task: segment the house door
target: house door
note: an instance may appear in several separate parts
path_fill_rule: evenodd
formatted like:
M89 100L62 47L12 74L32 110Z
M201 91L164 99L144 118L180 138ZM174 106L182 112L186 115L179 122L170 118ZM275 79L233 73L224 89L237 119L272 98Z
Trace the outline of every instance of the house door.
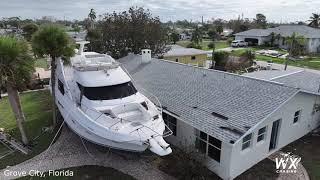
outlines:
M271 137L269 147L269 151L270 151L276 148L277 146L277 144L279 132L280 127L281 119L274 121L272 127Z

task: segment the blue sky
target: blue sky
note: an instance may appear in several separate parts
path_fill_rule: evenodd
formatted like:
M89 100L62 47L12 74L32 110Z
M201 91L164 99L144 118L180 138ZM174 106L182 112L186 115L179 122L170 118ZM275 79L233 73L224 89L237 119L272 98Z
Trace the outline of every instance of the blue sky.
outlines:
M90 8L94 8L98 14L115 11L122 11L127 9L131 6L142 6L151 10L152 14L160 17L163 21L183 19L201 20L201 15L206 20L213 18L234 19L243 13L244 17L254 18L256 13L264 13L269 21L283 22L296 21L300 20L305 21L310 17L312 12L320 13L320 0L227 0L144 0L62 0L0 0L0 17L19 16L23 18L38 18L44 16L53 16L62 20L65 16L67 20L82 19L86 17Z

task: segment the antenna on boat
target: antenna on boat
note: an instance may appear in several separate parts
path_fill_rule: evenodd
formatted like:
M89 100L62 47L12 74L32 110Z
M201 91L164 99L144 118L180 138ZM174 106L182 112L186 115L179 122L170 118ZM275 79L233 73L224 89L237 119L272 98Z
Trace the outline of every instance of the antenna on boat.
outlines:
M80 45L79 49L77 53L78 55L82 55L82 54L84 50L85 45L91 43L88 41L80 41L75 43Z

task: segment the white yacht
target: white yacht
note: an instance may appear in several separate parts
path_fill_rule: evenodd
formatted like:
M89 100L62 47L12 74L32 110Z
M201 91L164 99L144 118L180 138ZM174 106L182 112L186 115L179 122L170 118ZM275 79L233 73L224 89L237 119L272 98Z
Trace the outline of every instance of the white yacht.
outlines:
M71 58L71 63L66 65L59 61L57 65L56 78L56 103L67 125L76 133L80 136L94 143L101 145L123 150L140 152L149 149L160 156L169 155L172 151L168 143L164 142L164 137L173 134L169 129L165 133L166 126L162 118L162 109L158 107L145 96L137 91L131 78L113 58L109 55L92 52L83 52L84 47L87 42L81 42L79 50L76 50L76 55Z

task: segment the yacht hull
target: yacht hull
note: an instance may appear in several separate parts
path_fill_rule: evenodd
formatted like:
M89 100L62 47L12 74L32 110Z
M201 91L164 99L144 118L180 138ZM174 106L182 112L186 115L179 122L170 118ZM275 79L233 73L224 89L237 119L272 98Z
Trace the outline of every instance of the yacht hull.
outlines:
M62 109L58 106L61 113L66 123L71 130L81 137L93 143L103 146L121 150L137 152L142 152L146 150L148 146L149 145L143 144L139 144L140 142L135 143L123 142L118 142L99 136L94 133L89 131L86 127L84 127L77 122L76 117L73 117L65 113L63 109Z

